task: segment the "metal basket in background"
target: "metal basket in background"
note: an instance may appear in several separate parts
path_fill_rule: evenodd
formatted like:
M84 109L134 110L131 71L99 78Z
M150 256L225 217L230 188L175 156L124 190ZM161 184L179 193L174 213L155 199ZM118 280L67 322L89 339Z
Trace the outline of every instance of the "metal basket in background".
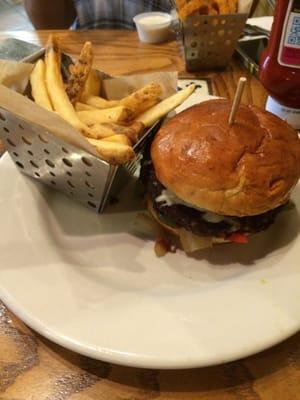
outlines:
M177 38L180 38L183 44L186 69L191 72L207 69L216 68L223 68L227 66L231 59L240 36L247 20L247 14L202 15L197 14L186 17L184 20L174 24Z

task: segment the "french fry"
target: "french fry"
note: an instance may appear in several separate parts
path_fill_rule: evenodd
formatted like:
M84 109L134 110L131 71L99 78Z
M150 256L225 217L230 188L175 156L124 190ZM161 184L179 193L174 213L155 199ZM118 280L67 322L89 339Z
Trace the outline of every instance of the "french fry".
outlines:
M193 83L184 89L169 97L165 99L139 116L137 117L136 121L141 122L145 127L149 127L153 125L157 121L164 116L184 102L193 92L195 90L195 86Z
M140 89L134 92L130 95L120 100L120 105L129 108L134 111L135 115L140 114L145 111L159 102L159 99L162 94L162 90L160 84L153 82L148 84Z
M80 100L84 103L84 99L88 98L90 96L98 96L100 92L101 88L101 79L98 72L94 69L91 69L86 81L85 84Z
M110 129L115 133L113 134L123 134L127 135L128 131L132 130L130 126L125 126L119 125L115 123L103 123L102 125Z
M94 133L98 135L97 138L105 138L110 136L119 135L126 135L132 144L135 144L138 140L141 134L144 130L143 124L139 122L134 122L128 126L124 126L113 123L106 123L91 125L88 126Z
M162 92L161 86L159 84L152 82L128 96L120 100L107 100L98 96L91 96L84 99L84 103L97 108L101 109L105 109L114 107L119 106L123 106L130 109L137 115L141 113L154 105L158 102Z
M76 112L80 120L87 125L100 124L105 122L124 123L124 124L132 122L134 116L131 110L122 106L117 106L117 107L101 110L82 111Z
M107 100L101 97L97 96L89 96L85 98L84 97L83 102L86 104L94 107L100 109L105 109L115 107L119 105L119 101L117 100Z
M86 42L83 47L80 54L79 58L77 62L69 67L70 74L66 88L67 94L70 100L73 105L79 100L83 92L85 84L91 70L93 59L92 47L91 42Z
M130 128L126 126L119 125L115 123L103 123L102 126L104 126L114 132L114 135L121 134L126 134L126 133Z
M77 102L75 105L75 110L78 111L82 111L97 110L96 108L80 102Z
M145 126L142 122L138 121L134 121L128 128L130 128L130 131L128 131L127 135L133 144L135 144L139 139L141 137L145 130Z
M94 133L96 139L102 139L110 136L114 136L116 133L109 127L104 124L92 124L94 125L89 125L89 129Z
M67 95L65 90L60 68L61 53L57 43L54 37L50 35L49 41L46 47L46 52L45 56L46 64L46 83L48 91L54 110L71 125L86 136L94 138L97 137L89 129L78 117Z
M129 126L123 126L115 124L109 123L103 123L101 124L97 124L89 125L89 128L93 133L97 139L101 139L117 135L123 135L127 136L130 141L130 142L134 144L138 140L140 132L140 123L135 123Z
M46 75L46 69L44 61L40 59L37 62L30 76L31 90L32 96L37 104L49 111L53 111L53 109L48 92L45 81Z
M121 134L125 135L129 138L131 143L134 144L138 141L141 135L144 131L144 125L140 122L134 121L131 125L127 126L123 126L112 123L105 123L101 125L111 129L114 133L115 134Z
M106 141L118 143L124 144L130 146L131 146L131 142L127 136L123 134L115 134L117 135L110 136L102 139L102 141Z
M124 164L134 159L135 159L135 154L131 146L125 144L107 141L102 140L88 139L88 140L96 149L100 157L104 160L111 164L115 165Z

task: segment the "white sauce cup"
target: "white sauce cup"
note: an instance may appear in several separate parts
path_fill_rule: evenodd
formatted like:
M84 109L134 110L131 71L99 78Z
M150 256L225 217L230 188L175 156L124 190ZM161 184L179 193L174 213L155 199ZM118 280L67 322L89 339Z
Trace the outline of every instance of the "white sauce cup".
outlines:
M136 15L133 19L136 25L137 30L140 41L147 43L160 43L166 41L170 38L171 26L172 18L170 14L161 12L149 12Z

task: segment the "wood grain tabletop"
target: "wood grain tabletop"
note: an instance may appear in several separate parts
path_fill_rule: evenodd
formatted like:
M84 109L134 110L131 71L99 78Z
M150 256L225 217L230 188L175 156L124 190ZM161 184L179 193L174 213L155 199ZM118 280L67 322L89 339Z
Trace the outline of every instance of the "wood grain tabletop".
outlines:
M0 302L0 400L114 400L187 399L208 400L212 399L229 400L291 400L300 399L300 333L294 336L283 343L252 357L220 366L199 369L175 371L140 369L122 367L90 359L67 350L45 339L27 327ZM96 67L112 75L139 73L164 70L170 71L177 70L182 76L186 74L179 47L175 41L160 45L146 45L139 42L135 32L113 31L58 31L62 47L70 55L76 57L84 41L91 40L94 46ZM237 61L233 61L225 71L208 71L197 74L203 77L207 76L212 79L214 94L230 98L234 95L237 81L241 75L248 76L247 88L243 96L243 102L264 106L266 93L257 79L247 73ZM0 40L11 37L42 45L46 42L49 32L45 31L19 32L0 32Z

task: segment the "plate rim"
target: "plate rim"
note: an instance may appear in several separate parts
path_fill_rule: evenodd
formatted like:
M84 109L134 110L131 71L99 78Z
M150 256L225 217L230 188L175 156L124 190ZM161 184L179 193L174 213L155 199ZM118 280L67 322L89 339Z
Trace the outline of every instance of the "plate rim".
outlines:
M87 357L100 361L122 366L126 367L167 370L173 370L202 368L216 366L240 360L267 350L286 340L296 334L300 329L300 321L298 327L296 324L294 329L287 332L270 341L265 340L259 345L254 345L248 346L247 350L237 352L222 358L222 360L217 361L218 357L215 355L209 357L210 361L201 360L197 361L191 361L182 359L177 361L176 357L172 362L161 358L139 355L114 351L108 349L94 350L90 347L83 344L77 343L69 338L58 334L52 329L46 328L39 318L34 317L15 301L14 297L4 290L0 283L0 299L8 309L20 319L24 323L39 334L54 343L66 349Z

